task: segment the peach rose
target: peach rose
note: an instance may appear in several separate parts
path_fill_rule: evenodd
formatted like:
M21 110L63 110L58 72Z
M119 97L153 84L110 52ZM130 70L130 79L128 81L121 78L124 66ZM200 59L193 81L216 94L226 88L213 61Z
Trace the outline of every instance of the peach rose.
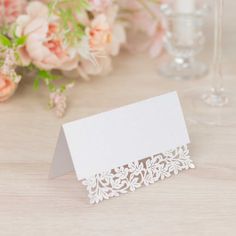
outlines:
M14 22L18 16L22 13L26 4L26 1L24 0L1 0L0 3L0 25L4 23L5 23L9 24Z
M109 45L110 44L112 40L112 36L110 26L105 15L103 14L99 14L101 15L96 16L92 22L91 23L91 27L87 29L87 34L88 32L89 38L90 48L95 51L101 51L105 49L106 49L107 45Z
M29 64L31 62L37 66L42 69L49 70L53 69L70 70L74 69L77 65L77 61L76 54L71 50L65 46L63 41L58 33L59 31L59 26L56 17L52 16L50 18L47 6L40 2L36 1L30 3L26 9L27 14L19 17L18 16L16 33L19 37L23 36L27 36L26 43L24 47L19 50L22 63L25 65Z
M5 101L13 95L17 87L17 84L12 81L9 77L1 73L0 74L0 102L4 102Z

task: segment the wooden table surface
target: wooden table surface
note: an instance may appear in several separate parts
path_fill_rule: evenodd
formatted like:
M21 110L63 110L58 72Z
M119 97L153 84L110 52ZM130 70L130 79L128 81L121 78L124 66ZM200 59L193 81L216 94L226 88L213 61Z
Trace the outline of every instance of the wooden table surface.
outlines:
M191 141L191 154L196 166L195 170L186 171L176 176L129 194L106 201L98 205L89 205L86 191L73 173L54 180L48 180L48 173L60 126L65 122L84 117L154 96L176 89L181 95L185 89L197 86L205 87L208 83L207 79L180 82L163 79L158 75L157 70L160 60L154 62L145 55L136 56L125 53L114 60L114 72L109 76L102 78L97 78L89 82L80 81L72 91L67 115L62 119L57 119L52 112L46 109L47 94L44 90L35 92L32 88L32 82L28 80L22 83L15 96L8 102L0 105L0 236L55 236L115 236L121 235L134 236L173 235L177 236L188 235L194 236L215 235L235 236L236 230L236 127L212 127L188 124ZM235 48L236 36L232 21L236 4L233 0L226 3L226 33L224 53L224 70L226 79L234 80L232 89L236 91ZM209 46L204 55L204 60L208 61L212 52ZM183 107L184 111L188 111L188 107Z

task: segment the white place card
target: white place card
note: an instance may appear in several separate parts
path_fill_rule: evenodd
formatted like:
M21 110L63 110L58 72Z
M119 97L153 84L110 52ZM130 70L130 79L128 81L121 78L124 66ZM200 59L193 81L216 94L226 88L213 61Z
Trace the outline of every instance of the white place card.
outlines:
M94 203L132 191L144 185L148 185L175 174L184 169L194 168L194 164L190 158L187 146L190 142L180 103L176 92L173 92L136 103L76 121L64 124L61 129L50 173L51 178L63 175L70 171L75 171L78 179L86 186L89 193L90 202Z

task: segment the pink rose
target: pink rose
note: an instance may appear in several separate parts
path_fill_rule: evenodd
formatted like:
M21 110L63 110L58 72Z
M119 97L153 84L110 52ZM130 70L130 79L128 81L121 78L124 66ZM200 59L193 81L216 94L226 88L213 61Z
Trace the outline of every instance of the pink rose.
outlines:
M27 14L19 17L18 16L16 33L19 37L23 36L27 36L26 43L23 48L21 48L19 52L23 64L26 65L31 62L37 66L42 69L48 70L53 69L70 70L74 69L77 65L77 59L74 52L70 51L70 48L64 45L64 43L59 33L59 26L57 20L55 16L49 16L49 14L47 6L40 2L35 1L30 3L26 9Z
M119 9L117 5L113 5L113 6L108 8L106 12L106 14L100 14L96 15L94 19L91 21L90 26L87 30L87 34L89 38L89 42L91 50L96 52L96 51L105 53L108 55L116 56L119 53L121 45L125 43L126 41L126 35L124 25L120 22L117 21L117 17Z
M87 29L87 33L89 37L89 40L90 48L95 51L101 51L105 49L106 49L107 45L111 43L112 39L112 36L110 26L105 15L103 14L99 14L91 23L91 24L90 28Z
M9 77L1 73L0 74L0 102L4 102L5 101L13 95L17 87L17 84L12 81Z
M0 3L0 24L1 26L4 22L5 23L9 24L14 22L19 15L23 12L26 2L25 0L1 0Z

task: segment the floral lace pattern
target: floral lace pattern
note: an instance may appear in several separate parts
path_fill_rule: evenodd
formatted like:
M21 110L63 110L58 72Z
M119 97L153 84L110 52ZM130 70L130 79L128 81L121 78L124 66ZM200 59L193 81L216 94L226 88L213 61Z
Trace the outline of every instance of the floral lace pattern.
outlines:
M177 175L180 171L189 169L195 167L189 155L189 151L187 146L182 146L175 149L171 150L146 158L142 160L133 162L125 166L119 167L112 170L97 174L90 178L83 181L83 184L86 186L89 193L90 202L91 204L98 203L103 200L118 196L129 191L134 191L142 186L147 186L156 182L164 179L169 177L173 174Z

